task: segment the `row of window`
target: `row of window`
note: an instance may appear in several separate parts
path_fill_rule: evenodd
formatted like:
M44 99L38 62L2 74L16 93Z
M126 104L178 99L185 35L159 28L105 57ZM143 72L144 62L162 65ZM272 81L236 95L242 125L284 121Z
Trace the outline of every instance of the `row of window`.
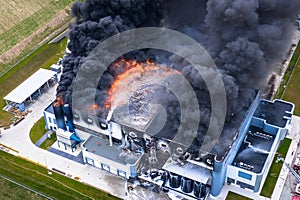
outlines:
M53 131L57 130L57 122L55 118L48 117L49 127L50 130L55 130ZM55 124L53 126L50 124Z
M103 170L107 170L105 171L111 172L110 166L106 164L102 163L100 163L101 169ZM122 170L117 170L117 175L120 176L127 178L126 177L126 172ZM93 159L86 157L86 163L91 164L89 165L95 166L94 161Z
M49 126L50 129L53 130L57 130L57 127L55 126L51 127L53 126Z
M50 117L48 117L48 120L51 124L52 122L52 118ZM57 123L55 118L54 117L53 122L56 126Z
M230 184L234 184L238 185L242 188L247 188L251 190L253 190L256 188L254 186L244 183L240 181L237 181L234 179L227 177L227 183Z
M97 122L99 123L100 128L104 130L108 129L108 124L102 121ZM94 122L93 119L89 118L85 119L87 120L83 120L86 121L88 124L93 125ZM80 120L80 116L76 113L74 113L74 119L76 120Z

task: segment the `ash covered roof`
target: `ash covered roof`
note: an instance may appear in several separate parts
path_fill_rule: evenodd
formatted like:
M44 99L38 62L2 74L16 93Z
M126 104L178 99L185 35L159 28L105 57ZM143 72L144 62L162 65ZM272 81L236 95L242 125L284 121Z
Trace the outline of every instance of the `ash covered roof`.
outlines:
M239 167L256 173L260 173L262 170L265 164L265 162L269 154L271 148L274 141L274 136L264 132L262 129L252 126L251 125L244 140L244 141L239 149L237 154L232 164Z
M287 122L291 117L294 109L294 105L291 103L280 100L276 100L272 102L270 101L265 100L261 100L254 114L254 117L260 118L266 120L267 123L281 128L285 127Z
M131 152L125 151L119 146L111 146L109 145L109 141L102 138L91 135L84 143L84 147L88 149L88 151L98 155L100 156L114 161L120 163L124 165L129 164L134 164L141 158L142 154L138 154Z

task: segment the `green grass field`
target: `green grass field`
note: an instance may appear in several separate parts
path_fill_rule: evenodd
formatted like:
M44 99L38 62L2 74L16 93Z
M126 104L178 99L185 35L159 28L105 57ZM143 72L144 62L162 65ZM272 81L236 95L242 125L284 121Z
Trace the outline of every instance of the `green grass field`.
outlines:
M295 104L295 108L294 113L295 115L300 116L300 79L300 61L294 70L292 77L288 85L283 97L284 100L289 101Z
M283 93L284 87L287 83L288 79L290 76L292 72L294 64L295 66L297 59L298 55L299 57L300 51L300 42L298 42L298 44L294 53L289 64L281 81L280 87L279 87L277 92L275 98L279 98L278 99L282 97Z
M267 197L271 197L272 194L274 189L280 172L283 164L283 162L280 162L276 163L277 155L275 155L271 166L266 179L265 181L261 192L260 195ZM280 143L279 149L278 147L277 153L282 155L282 157L285 157L288 151L291 141L290 139L286 138Z
M15 45L23 39L24 39L30 35L35 31L42 25L46 23L51 19L53 19L58 12L62 10L67 6L70 6L73 0L58 0L60 1L52 0L53 1L45 0L40 0L32 2L32 6L28 6L28 8L24 9L25 15L27 12L29 16L24 15L24 18L19 21L12 26L5 30L0 35L0 41L6 41L2 43L0 47L0 54L1 54ZM8 7L19 7L25 4L29 4L30 2L15 1L16 5L13 6L6 1L1 0L1 8ZM10 18L14 15L18 15L18 13L11 12L13 13L2 12L0 21L5 21ZM19 12L16 9L15 12ZM10 9L13 11L15 9ZM15 20L11 19L13 22Z
M12 1L0 0L1 5L0 9L1 13L0 24L0 55L3 55L0 60L2 63L0 66L0 75L18 58L25 55L34 48L42 41L49 36L54 34L63 27L66 28L71 19L70 12L70 8L74 0L38 0L40 1L32 0L25 1L25 0ZM11 52L6 52L17 45L21 45L18 48Z
M233 192L229 191L227 195L226 200L251 200L251 199L240 195Z
M11 119L14 116L9 113L2 110L2 109L6 104L3 98L5 96L25 80L36 71L40 68L44 68L49 69L51 65L57 62L59 58L63 56L66 46L67 40L65 39L60 42L56 44L46 44L41 47L36 51L21 62L11 70L7 73L4 76L0 77L0 89L1 87L0 94L0 124L7 125L9 124Z
M296 107L295 109L295 113L296 115L300 115L300 99L298 93L299 95L300 86L299 82L300 74L300 64L296 65L297 60L300 54L300 40L297 45L296 49L289 64L287 69L282 80L280 87L279 87L277 92L275 98L282 98L285 100L295 103ZM284 87L285 86L287 87L285 92L283 95ZM291 75L291 79L288 85L288 80ZM294 67L294 72L293 70Z
M26 200L43 200L47 199L39 195L24 188L2 178L0 178L0 189L1 199L4 200L10 200L14 199L15 200L19 199Z
M102 199L108 200L119 199L108 194L89 186L55 173L54 172L50 175L48 174L46 169L42 167L32 163L6 153L0 150L0 174L9 178L30 188L40 192L49 196L56 199L64 200L68 200L73 199L75 200ZM36 199L26 195L26 197L21 199ZM10 193L14 193L14 191L10 191ZM13 199L19 199L17 198L10 198ZM6 188L9 189L9 187Z

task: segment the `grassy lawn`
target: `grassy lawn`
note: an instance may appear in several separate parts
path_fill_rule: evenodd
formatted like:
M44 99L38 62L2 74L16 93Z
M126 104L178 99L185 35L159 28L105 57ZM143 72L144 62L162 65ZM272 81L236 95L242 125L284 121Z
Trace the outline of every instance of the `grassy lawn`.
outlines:
M45 128L46 125L43 117L37 121L31 129L30 132L30 138L33 144L34 144L45 134L47 130ZM47 138L40 146L40 148L42 148L46 150L57 140L56 137L55 133L51 134L51 138Z
M276 162L277 155L275 155L271 166L264 184L262 190L260 194L263 196L267 197L271 197L272 194L278 178L280 172L283 164L283 162L280 162L276 163L275 160ZM279 149L278 147L277 153L280 154L285 158L286 155L288 151L291 141L291 139L285 138L280 144Z
M43 117L39 119L34 125L30 131L30 138L33 144L34 144L46 133L46 129L45 128L46 124Z
M46 169L42 167L17 157L11 155L0 150L0 174L12 179L15 181L27 186L28 187L52 197L53 198L62 200L66 199L67 200L74 199L78 200L95 199L99 200L103 199L110 200L117 199L117 198L103 192L94 188L74 180L61 175L57 174L53 172L51 176L48 174ZM36 199L34 198L28 198L29 199ZM13 199L19 199L17 198L10 198Z
M294 71L291 79L283 97L284 100L292 102L295 104L295 108L294 113L295 115L300 116L300 100L299 96L300 86L300 63L298 63L298 64Z
M10 120L13 116L9 113L3 111L2 109L6 104L3 98L5 96L25 80L36 71L40 68L45 68L49 69L51 64L53 64L57 62L59 58L63 56L66 46L67 40L65 39L60 42L56 44L46 44L41 47L36 51L24 60L17 65L11 70L7 73L4 76L0 77L0 89L1 87L0 94L0 124L7 125L10 123Z
M40 148L42 148L46 150L53 144L54 144L57 139L56 136L57 135L53 133L52 135L51 133L51 138L47 138L40 146Z
M20 199L25 200L33 200L31 199L38 200L42 200L47 199L43 197L30 191L23 188L22 187L15 184L2 178L0 178L0 189L1 199L4 200Z
M229 191L227 195L226 200L251 200L251 199L240 195L233 192Z
M280 87L279 87L277 92L275 98L281 98L283 93L284 87L287 83L288 79L290 76L292 72L293 68L296 63L298 57L300 53L300 40L298 43L295 51L287 68L282 80ZM297 79L297 77L295 78L293 77L297 76L293 74L289 85L290 85L293 79ZM289 88L287 85L288 89L286 91L284 96L286 96L286 93Z

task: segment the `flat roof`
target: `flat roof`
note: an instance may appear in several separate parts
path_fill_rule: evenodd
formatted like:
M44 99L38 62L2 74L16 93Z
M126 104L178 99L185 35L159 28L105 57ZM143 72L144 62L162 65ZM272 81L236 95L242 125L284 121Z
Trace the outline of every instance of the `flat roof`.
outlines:
M128 108L132 107L132 104L126 104L126 105L119 107L115 108L112 119L123 125L127 126L142 132L147 132L148 127L152 124L153 119L158 115L161 110L159 110L159 106L155 104L148 104L148 105L147 109L141 106L136 110L130 111L128 113ZM138 104L138 102L135 103Z
M42 86L50 79L56 74L56 72L44 69L41 68L32 75L21 84L12 91L6 96L3 98L6 100L17 103L21 103L23 102L29 97Z
M260 118L266 120L267 123L282 128L286 126L287 120L291 118L294 107L292 103L287 102L280 100L269 101L265 100L261 100L254 114L254 117Z
M269 154L275 138L273 137L276 137L265 132L262 129L252 126L251 125L244 141L240 147L232 165L242 168L244 168L240 166L240 162L241 163L254 167L251 169L247 169L255 173L260 173L262 170L265 164L265 162Z
M268 154L259 153L254 150L246 145L247 144L243 143L240 148L238 153L235 158L232 165L240 168L244 168L239 164L243 163L243 165L247 165L253 167L252 169L249 168L248 170L253 172L256 173L261 173L262 170L265 164Z
M137 154L132 152L124 151L119 145L118 147L114 145L112 146L109 145L109 140L98 137L91 135L83 144L85 148L87 148L88 151L93 153L99 156L109 159L113 161L124 165L129 164L135 164L142 156L142 154Z

